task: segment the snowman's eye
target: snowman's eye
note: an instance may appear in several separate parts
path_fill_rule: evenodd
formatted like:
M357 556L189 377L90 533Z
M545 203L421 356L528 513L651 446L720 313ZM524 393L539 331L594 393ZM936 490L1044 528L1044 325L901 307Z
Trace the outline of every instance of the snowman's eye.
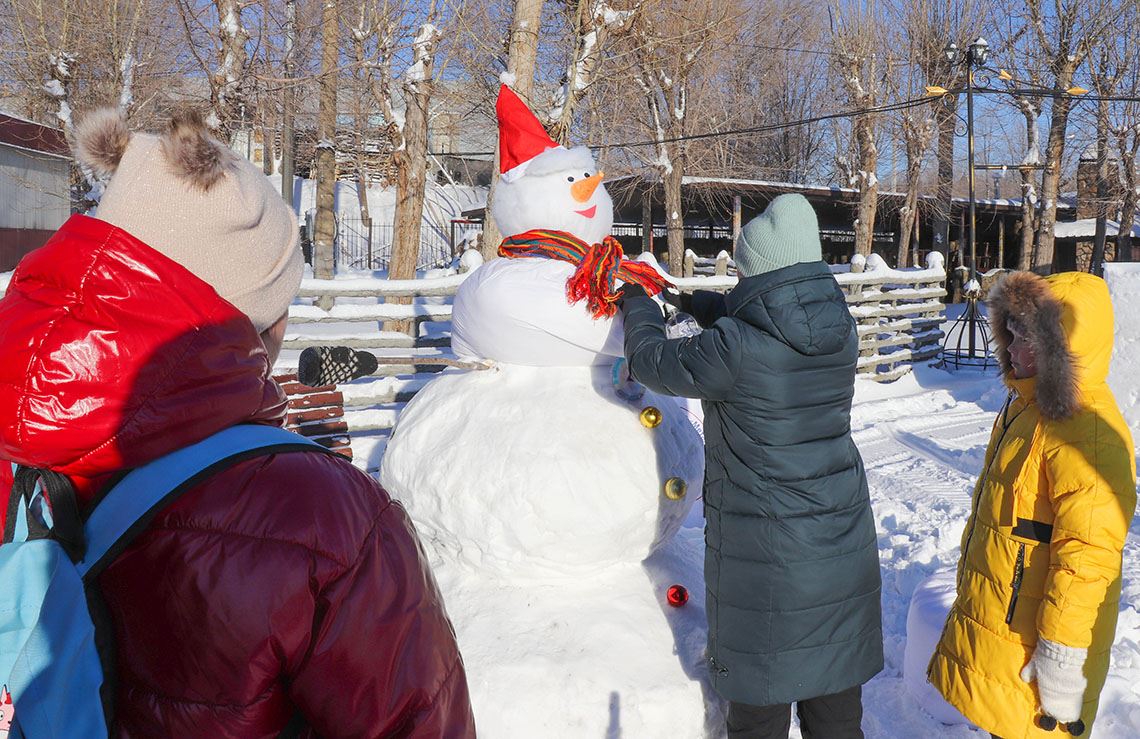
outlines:
M586 172L584 175L584 177L588 179L591 176L590 173Z
M567 181L573 183L575 180L576 179L572 176L568 176Z

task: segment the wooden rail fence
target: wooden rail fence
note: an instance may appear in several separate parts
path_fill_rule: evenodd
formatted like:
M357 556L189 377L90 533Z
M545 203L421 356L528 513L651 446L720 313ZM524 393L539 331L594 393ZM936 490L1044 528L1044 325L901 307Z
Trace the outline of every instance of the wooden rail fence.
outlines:
M449 301L468 274L482 262L476 251L464 254L462 271L443 277L411 280L342 279L328 280L305 279L299 297L332 306L327 309L304 303L292 306L283 349L298 350L321 345L344 345L409 359L406 364L381 364L374 376L335 387L305 388L287 374L296 369L285 364L277 366L291 399L289 421L293 428L351 456L347 433L386 433L395 424L399 404L409 401L442 365L416 362L416 357L450 357L450 333L441 327L433 333L423 331L426 323L449 324L453 310ZM913 363L936 356L942 337L946 272L940 253L931 253L923 270L892 270L876 254L865 260L857 256L846 271L832 270L858 326L860 354L857 371L881 382L904 376ZM737 276L729 274L729 255L725 251L710 261L686 256L686 276L672 279L684 291L703 289L726 292L737 284ZM384 322L403 321L412 327L408 333L382 330ZM0 275L0 291L6 286L10 275ZM657 266L652 254L643 254L640 258ZM351 300L363 298L379 301L359 305ZM410 299L409 303L381 302L392 298Z

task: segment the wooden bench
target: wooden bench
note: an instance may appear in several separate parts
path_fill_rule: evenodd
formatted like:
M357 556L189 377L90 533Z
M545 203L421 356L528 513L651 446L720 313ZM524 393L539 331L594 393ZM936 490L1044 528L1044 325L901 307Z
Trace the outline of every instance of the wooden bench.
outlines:
M344 418L344 396L334 385L311 387L298 383L296 374L286 374L273 377L284 390L289 401L285 428L300 434L351 460L352 452L347 422Z

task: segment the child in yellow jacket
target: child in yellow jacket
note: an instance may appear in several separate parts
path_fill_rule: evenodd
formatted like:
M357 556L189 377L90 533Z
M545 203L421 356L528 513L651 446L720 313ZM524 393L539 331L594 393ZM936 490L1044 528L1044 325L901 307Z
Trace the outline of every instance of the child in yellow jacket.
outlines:
M1113 312L1105 281L1086 273L1063 273L1043 278L1026 271L1008 275L992 292L988 302L1001 370L1011 393L994 426L963 538L956 599L929 668L928 677L945 698L978 726L1004 739L1053 736L1057 727L1077 736L1091 728L1108 669L1120 598L1122 549L1136 504L1135 458L1131 434L1106 383L1113 340Z

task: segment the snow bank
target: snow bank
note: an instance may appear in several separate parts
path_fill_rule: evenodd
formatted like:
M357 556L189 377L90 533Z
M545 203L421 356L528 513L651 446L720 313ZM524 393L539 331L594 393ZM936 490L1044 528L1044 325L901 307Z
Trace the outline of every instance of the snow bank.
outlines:
M1140 314L1140 263L1116 263L1105 265L1105 277L1113 302L1115 317L1115 343L1109 377L1109 382L1135 439L1140 437L1140 323L1137 319Z
M904 653L903 680L908 692L930 716L944 724L953 725L969 723L958 710L946 702L939 693L926 679L927 667L939 640L948 615L956 596L956 572L952 568L937 572L916 587L911 599L906 624L906 641Z

